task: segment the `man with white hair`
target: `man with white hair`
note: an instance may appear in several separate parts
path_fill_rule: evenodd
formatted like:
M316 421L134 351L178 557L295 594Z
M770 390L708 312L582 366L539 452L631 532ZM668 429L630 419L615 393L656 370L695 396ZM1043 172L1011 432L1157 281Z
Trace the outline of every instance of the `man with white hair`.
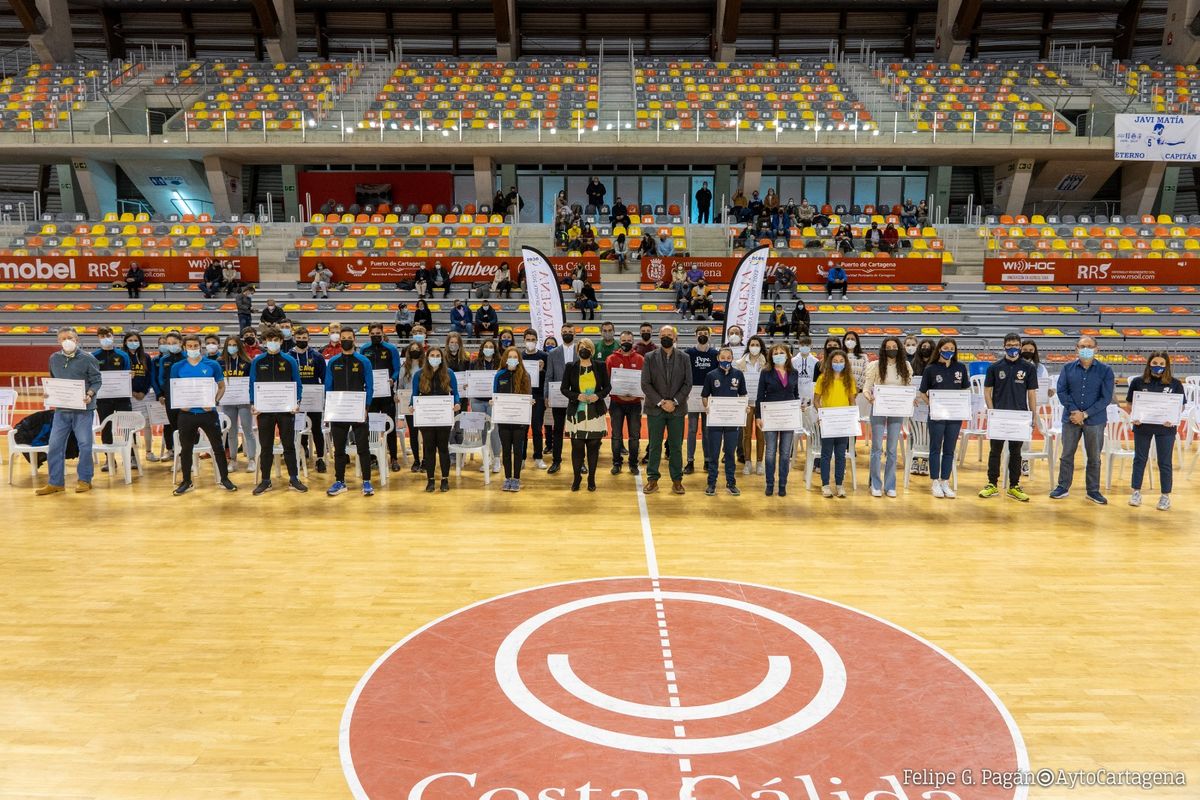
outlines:
M82 381L84 409L55 408L48 445L49 483L36 491L40 497L65 491L65 460L68 438L73 434L79 450L75 491L79 493L90 491L94 472L92 449L94 437L92 424L96 406L96 398L102 383L98 361L93 355L79 348L77 331L72 327L63 327L58 330L59 351L52 354L49 360L49 369L51 378Z
M1058 484L1049 495L1051 499L1061 499L1067 497L1073 481L1075 456L1081 437L1084 442L1086 461L1086 497L1098 505L1107 505L1107 499L1100 493L1100 456L1103 446L1108 407L1113 401L1115 377L1112 368L1096 360L1096 339L1086 335L1079 338L1077 345L1078 359L1066 365L1058 377L1057 395L1062 405L1062 452L1060 460Z

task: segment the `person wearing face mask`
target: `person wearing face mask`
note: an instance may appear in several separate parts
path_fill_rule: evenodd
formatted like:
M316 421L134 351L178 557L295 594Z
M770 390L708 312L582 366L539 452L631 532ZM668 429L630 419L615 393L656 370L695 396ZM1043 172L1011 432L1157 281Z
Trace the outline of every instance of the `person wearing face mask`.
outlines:
M414 332L417 325L424 328L425 332L432 332L434 328L432 315L425 300L423 299L417 299L413 313Z
M453 409L456 414L461 410L458 386L455 376L444 364L444 353L440 347L432 346L426 354L425 364L412 380L412 396L453 395ZM450 463L449 442L452 426L433 426L422 428L424 463L427 479L426 492L435 492L434 472L436 463L440 461L441 473L440 492L448 492Z
M163 436L165 447L164 460L173 461L174 443L174 434L177 429L179 410L171 407L170 398L170 371L175 364L184 360L181 334L176 331L169 331L164 337L154 370L155 380L154 388L156 396L163 405L168 418L168 424L163 426Z
M1036 341L1030 338L1026 338L1021 341L1021 354L1024 359L1035 365L1039 384L1039 404L1048 403L1050 397L1056 396L1056 387L1051 385L1049 373L1046 367L1040 360L1040 353Z
M743 474L749 475L753 473L764 474L764 461L765 439L762 431L755 423L755 405L757 398L757 385L747 407L747 423L740 431L740 449L745 459ZM769 367L765 343L761 336L755 335L750 337L745 354L734 363L737 368L744 376L752 374L761 377L762 372Z
M871 433L870 468L870 492L873 497L881 497L884 493L891 498L896 497L896 471L897 449L905 417L878 417L872 409L870 417ZM868 365L863 392L867 401L873 404L875 400L875 390L877 386L908 386L911 382L910 364L902 354L900 340L894 336L887 336L882 341L877 361ZM886 444L886 462L883 461Z
M1132 468L1130 506L1137 507L1141 505L1142 499L1141 491L1145 469L1148 463L1151 444L1155 447L1156 457L1161 483L1161 494L1156 508L1162 512L1171 508L1171 494L1173 487L1173 455L1178 426L1141 422L1133 418L1134 455ZM1149 392L1184 395L1184 388L1181 382L1173 376L1169 354L1165 351L1155 351L1148 356L1143 373L1130 379L1123 408L1131 414L1136 392Z
M491 305L489 300L484 299L475 315L474 328L476 337L494 336L498 333L499 325L498 315L494 307Z
M193 490L192 478L193 450L202 432L212 446L213 459L218 471L220 485L228 491L237 491L237 486L230 481L228 474L228 464L222 444L222 432L216 407L179 409L178 422L182 479L172 493L177 497ZM185 356L171 365L167 383L171 379L210 379L217 383L215 399L218 405L225 391L224 375L218 362L204 357L199 336L188 334L181 340Z
M452 332L446 336L445 358L448 368L456 372L461 372L470 369L471 357L467 349L462 335L456 332ZM424 343L422 343L422 355L424 352Z
M647 481L643 489L646 494L657 492L664 440L664 433L673 493L680 495L684 494L682 453L684 422L686 418L688 397L692 386L691 360L676 347L678 332L673 326L663 326L660 330L660 347L645 357L642 373L642 388L645 399L648 433Z
M520 479L525 453L524 447L528 434L528 426L519 424L499 424L495 426L498 430L501 457L505 478L502 490L516 492L520 490ZM515 347L510 346L504 349L501 359L504 366L496 372L493 382L493 394L520 394L532 397L533 392L531 378L525 368L520 351Z
M741 327L737 325L729 325L725 331L725 340L724 345L729 346L734 356L735 360L743 356L745 352L745 346L743 342L744 333Z
M776 302L774 306L768 321L768 335L773 338L777 335L787 336L792 327L790 320L781 303Z
M420 432L414 423L411 389L413 379L421 368L424 358L424 349L414 342L404 349L403 361L396 384L396 393L397 413L404 416L409 439L409 448L412 454L412 462L410 470L415 473L421 472L424 468L421 456L420 443ZM470 362L458 370L452 366L447 353L447 365L452 371L461 371L470 368ZM460 358L464 355L460 351Z
M619 344L615 335L615 327L613 323L609 321L603 321L600 326L601 334L601 340L597 345L596 357L599 360L606 363L608 357L618 350Z
M260 315L260 323L271 326L277 326L286 319L286 315L282 307L278 306L274 299L269 299Z
M926 368L937 360L937 352L934 340L926 338L921 340L917 345L916 353L910 365L914 374L923 374Z
M515 346L514 336L512 328L501 328L498 334L498 341L500 357L503 361L503 353L509 348Z
M804 301L801 299L796 304L791 317L791 328L792 334L798 338L807 337L810 335L811 325L811 319L810 312L807 308Z
M910 367L912 367L916 358L918 347L918 338L914 335L910 334L905 336L904 341L904 348L906 360L909 362Z
M523 350L521 354L525 369L530 374L533 399L531 422L535 467L539 469L546 469L547 465L544 460L544 428L546 401L543 389L548 357L546 353L538 348L538 332L532 328L527 328L523 335ZM522 452L522 460L526 459L524 446Z
M814 407L819 408L847 407L854 405L858 389L853 376L846 353L837 348L828 354L822 367L821 373L814 387ZM846 494L843 486L847 453L852 445L850 437L823 436L820 443L821 450L820 471L823 497L828 498L832 497L845 498ZM834 487L830 485L831 464L833 468Z
M642 322L639 327L639 335L634 344L634 351L643 356L644 356L656 349L657 345L652 341L653 331L652 325L648 322Z
M149 354L145 351L140 334L130 332L123 337L122 350L130 362L133 403L141 403L152 402L146 397L152 393L152 360ZM146 418L146 423L142 430L142 437L144 448L144 458L148 461L153 462L158 460L153 451L153 427L150 423L148 413L143 411Z
M856 385L860 389L865 386L867 369L869 360L864 351L859 333L853 330L848 330L842 337L842 349L846 354Z
M950 482L953 471L956 447L963 420L937 420L929 419L927 423L929 435L929 471L932 493L935 498L955 499L956 494ZM927 405L930 391L965 391L970 389L970 380L967 368L957 361L957 342L951 338L941 338L935 348L939 358L924 370L918 392Z
M296 361L299 369L302 386L324 386L326 364L320 353L310 347L310 333L306 326L298 326L294 332L294 346L291 354ZM311 425L313 443L316 457L316 471L320 474L326 473L327 468L325 457L325 438L322 434L323 420L323 412L307 412ZM305 459L309 456L305 451Z
M90 492L94 473L92 450L94 439L92 424L96 406L96 396L102 385L100 367L95 357L79 348L77 331L72 327L63 327L58 330L59 349L49 357L50 378L81 381L85 409L54 408L48 447L49 482L35 491L36 495L43 496L65 492L65 467L68 439L74 437L78 450L76 493Z
M760 379L756 400L758 406L765 402L784 402L800 400L798 374L787 346L779 342L770 348L770 368L763 373ZM778 492L780 497L786 496L787 484L793 451L794 431L764 431L766 449L765 496L772 496L775 486L776 465L778 464ZM761 432L762 423L760 418L755 424Z
M595 360L595 346L591 339L583 338L578 342L576 359L565 365L561 390L567 399L566 418L566 432L571 438L571 451L573 471L572 491L578 491L586 472L588 492L597 490L595 480L601 443L607 431L605 398L609 395L611 388L608 372L605 365Z
M252 359L256 357L264 352L260 345L256 329L252 327L248 327L241 332L241 337L242 343L247 355Z
M454 301L454 306L450 314L450 320L451 328L455 333L468 335L472 332L474 323L472 311L466 303L460 298Z
M1113 401L1115 378L1112 368L1096 359L1096 339L1086 335L1078 339L1077 348L1078 359L1067 364L1060 373L1057 384L1058 398L1063 407L1062 416L1061 453L1057 486L1050 493L1050 499L1061 499L1067 497L1073 481L1075 456L1080 440L1084 442L1086 461L1086 498L1099 505L1106 505L1108 501L1100 491L1101 459L1107 420L1107 408Z
M1004 410L1031 411L1036 408L1037 378L1033 366L1020 357L1020 335L1009 332L1004 339L1005 356L990 365L985 376L984 396L987 407ZM1022 441L991 440L989 444L989 454L987 470L988 482L979 496L983 498L990 498L1000 493L998 486L1001 461L1006 445L1008 449L1008 496L1021 502L1028 502L1029 496L1020 487Z
M561 468L563 440L566 425L567 409L552 406L549 401L549 394L552 384L559 383L559 392L567 364L576 360L575 331L572 325L564 324L561 329L562 346L549 351L546 364L545 391L547 399L547 406L551 408L553 424L553 434L547 446L551 453L551 463L548 470L549 474L557 473Z
M303 389L298 364L292 355L282 352L282 334L278 329L268 328L264 335L267 352L252 360L250 371L250 392L253 414L257 417L260 481L252 492L256 497L272 488L271 471L273 464L273 449L277 429L282 448L289 479L289 488L302 493L307 492L307 487L299 480L297 455L295 445L295 415ZM261 412L253 406L258 386L263 383L290 382L295 384L296 407L284 412Z
M684 350L691 364L692 387L703 386L707 376L716 366L718 351L711 346L711 329L706 325L701 325L696 328L697 345ZM705 413L688 411L687 416L687 459L684 468L684 475L694 474L694 458L697 438L699 434L703 459L703 471L707 474L709 466L709 449L705 443Z
M282 352L289 353L294 349L294 336L295 324L290 320L284 319L278 327L282 340Z
M253 474L257 468L257 438L254 434L252 412L250 403L222 403L219 410L232 422L227 437L227 441L231 470L238 468L239 436L239 427L242 437L242 449L248 461L246 472ZM224 350L218 359L226 380L250 377L250 366L252 360L246 352L240 339L235 336L228 336L225 341Z
M206 358L218 360L220 356L220 336L211 333L204 336L204 354Z
M362 347L360 352L372 364L372 370L386 372L392 388L386 393L373 393L373 399L369 408L369 412L386 414L395 421L397 411L394 396L394 387L399 378L399 374L402 358L397 348L383 339L383 325L379 323L371 323L368 328L371 341ZM387 437L387 443L390 459L389 469L393 472L399 471L400 465L398 460L397 435L394 427Z
M502 348L498 348L495 341L489 338L482 341L480 349L471 365L471 369L475 371L486 371L495 373L504 367L501 357ZM501 446L498 426L493 426L491 438L491 452L495 455L499 455ZM476 406L472 409L491 416L491 401L477 401ZM493 472L498 473L501 469L500 459L493 459ZM483 471L485 467L481 463L479 471Z
M710 426L706 432L707 454L707 479L705 495L714 496L720 463L723 453L727 490L733 495L740 495L740 491L736 485L736 454L737 444L743 433L739 427L719 426ZM732 349L725 345L718 352L715 368L706 375L702 387L701 394L707 410L709 397L743 397L748 394L744 375L741 370L734 366Z
M819 368L820 360L812 352L812 343L810 337L804 336L797 340L797 351L791 362L796 374L797 396L803 407L811 405L813 397L813 385Z
M115 339L112 329L103 325L96 330L100 347L92 353L98 364L101 372L131 371L132 365L127 354L121 349L115 348ZM97 415L101 422L113 413L120 411L132 411L132 397L106 397L97 399L96 404ZM101 439L104 444L112 444L112 426L105 426L101 432ZM111 454L108 461L102 470L108 472L111 461Z
M334 322L328 325L328 340L321 351L321 355L327 362L342 352L340 335L341 331L341 324Z
M408 307L407 302L402 301L397 304L394 321L394 328L397 338L401 340L408 338L411 334L414 323L414 314Z
M428 339L428 331L424 325L418 323L413 326L411 333L411 337L412 343L420 347L423 353L429 348Z
M365 394L365 406L369 408L373 399L372 363L356 351L355 334L351 328L339 326L339 353L330 359L327 365L327 391L332 392L360 392ZM362 422L330 422L330 431L333 443L334 473L335 479L327 491L327 496L335 496L346 492L345 474L349 459L347 448L348 436L353 435L358 465L362 481L361 491L364 496L372 496L374 492L371 482L371 460L369 446L369 425L368 418L365 414Z
M242 288L235 300L235 304L238 320L238 330L245 330L253 325L253 310L252 306L253 288L248 285Z
M642 397L612 394L609 408L611 427L612 475L620 474L625 453L629 456L630 474L637 475L639 471L638 463L642 414ZM622 331L618 349L605 360L611 382L612 370L619 368L641 371L644 365L644 357L634 351L632 331ZM627 448L622 444L627 439Z

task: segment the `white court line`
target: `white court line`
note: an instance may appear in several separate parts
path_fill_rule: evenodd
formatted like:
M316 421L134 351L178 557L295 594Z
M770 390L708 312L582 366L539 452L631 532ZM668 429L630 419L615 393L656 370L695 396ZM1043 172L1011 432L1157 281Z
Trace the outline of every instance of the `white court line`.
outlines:
M638 502L648 573L654 583L654 588L658 588L657 582L660 576L654 543L652 535L645 495L643 491L643 485L641 472L635 478Z

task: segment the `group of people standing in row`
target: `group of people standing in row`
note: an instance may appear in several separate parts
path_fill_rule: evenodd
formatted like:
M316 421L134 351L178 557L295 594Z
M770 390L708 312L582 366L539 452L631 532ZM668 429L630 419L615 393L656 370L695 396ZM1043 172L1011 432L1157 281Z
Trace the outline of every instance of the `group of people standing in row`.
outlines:
M292 323L225 337L168 332L159 338L157 354L148 353L140 334L128 331L118 343L111 329L99 328L99 350L84 352L74 328L59 330L60 349L50 357L50 377L81 380L86 395L80 409L56 409L50 436L50 481L38 494L63 492L65 443L72 434L80 448L77 493L91 489L93 419L159 401L164 407L163 441L170 459L178 443L182 477L174 493L192 491L193 450L201 435L226 445L211 448L221 487L237 490L229 477L241 450L251 471L260 473L255 495L271 490L274 443L279 440L291 490L307 492L297 473L296 413L309 414L318 474L326 472L324 429L332 440L335 476L328 495L346 492L347 442L354 440L364 496L374 493L367 421L325 423L320 410L259 413L254 390L264 382L293 382L299 399L306 385L320 385L323 392L361 392L368 411L406 424L414 471L426 473L426 491L448 491L453 425L417 426L414 419L414 398L450 395L455 415L467 409L491 413L491 399L461 395L458 377L467 371L492 373L491 395L520 394L531 397L530 424L495 424L489 444L507 491L518 491L531 437L535 465L553 475L562 469L564 441L571 441L572 490L595 490L602 440L610 438L612 474L645 472L644 493L655 493L666 471L672 493L685 494L684 477L696 472L696 442L701 441L706 494L715 494L720 477L729 493L740 494L736 473L764 475L764 494L786 496L796 430L764 430L761 404L795 401L810 414L860 404L870 408L870 495L896 497L897 451L906 417L873 414L879 387L916 386L916 404L929 405L931 391L970 391L970 376L954 338L883 337L875 360L868 357L856 330L826 340L817 352L806 335L788 343L768 341L730 324L718 345L709 326L697 326L694 341L685 347L673 326L619 332L606 320L599 341L577 336L572 324L543 337L530 328L518 339L510 328L483 339L474 355L456 331L438 345L417 325L401 348L389 341L380 323L368 326L369 341L360 345L351 326L330 325L328 343L317 349L306 327ZM1034 340L1006 335L1003 355L987 368L982 399L987 408L1032 413L1052 395L1062 407L1061 460L1052 499L1066 498L1072 486L1077 448L1082 441L1087 457L1086 496L1096 504L1108 503L1100 491L1100 459L1115 386L1113 370L1096 357L1096 342L1086 335L1078 340L1077 359L1065 365L1052 388ZM1175 426L1135 421L1131 505L1140 505L1144 472L1153 446L1161 477L1160 510L1170 507ZM929 476L934 497L955 498L951 480L963 420L934 418L926 412ZM1007 450L1007 497L1024 502L1022 441L991 440L983 499L1001 494L1001 467ZM844 498L846 459L853 456L853 437L829 435L816 440L822 496ZM1127 410L1138 392L1184 394L1167 352L1151 353L1142 374L1131 378L1124 404ZM175 409L170 401L172 378L205 378L217 384L213 406ZM706 413L713 398L746 398L746 418L709 427ZM99 397L102 371L130 370L131 397ZM224 402L227 378L249 378L250 394L233 403ZM392 425L385 436L389 460L377 469L400 470L398 434ZM155 461L148 415L143 436L148 460ZM230 420L225 440L218 410ZM642 454L643 415L649 440ZM806 430L818 429L814 417L806 417Z

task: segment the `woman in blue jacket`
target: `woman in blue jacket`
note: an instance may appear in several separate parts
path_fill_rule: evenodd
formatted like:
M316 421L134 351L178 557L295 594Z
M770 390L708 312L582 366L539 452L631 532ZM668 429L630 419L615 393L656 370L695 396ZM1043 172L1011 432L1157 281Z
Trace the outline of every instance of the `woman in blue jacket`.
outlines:
M799 378L797 370L793 367L790 350L785 344L777 343L770 348L769 366L760 375L756 405L761 408L763 402L799 401ZM793 449L794 431L765 431L765 496L772 496L775 488L776 465L778 462L778 495L785 496ZM755 420L755 424L761 431L762 421L760 413Z
M1128 504L1136 507L1141 505L1141 489L1145 469L1149 459L1150 445L1154 443L1161 482L1161 495L1156 508L1162 511L1170 510L1170 496L1173 486L1173 452L1178 426L1139 422L1133 419L1134 441L1135 448L1131 481L1132 493ZM1164 351L1150 353L1142 375L1130 379L1124 408L1131 413L1135 392L1150 392L1185 395L1180 381L1173 376L1169 354Z
M461 410L457 381L454 374L444 362L444 354L441 346L431 346L426 353L424 366L414 375L412 382L412 397L443 395L453 395L453 411L457 414ZM449 492L450 455L448 447L452 426L421 427L423 461L427 477L426 492L435 492L434 471L435 455L440 462L441 470L440 492Z

